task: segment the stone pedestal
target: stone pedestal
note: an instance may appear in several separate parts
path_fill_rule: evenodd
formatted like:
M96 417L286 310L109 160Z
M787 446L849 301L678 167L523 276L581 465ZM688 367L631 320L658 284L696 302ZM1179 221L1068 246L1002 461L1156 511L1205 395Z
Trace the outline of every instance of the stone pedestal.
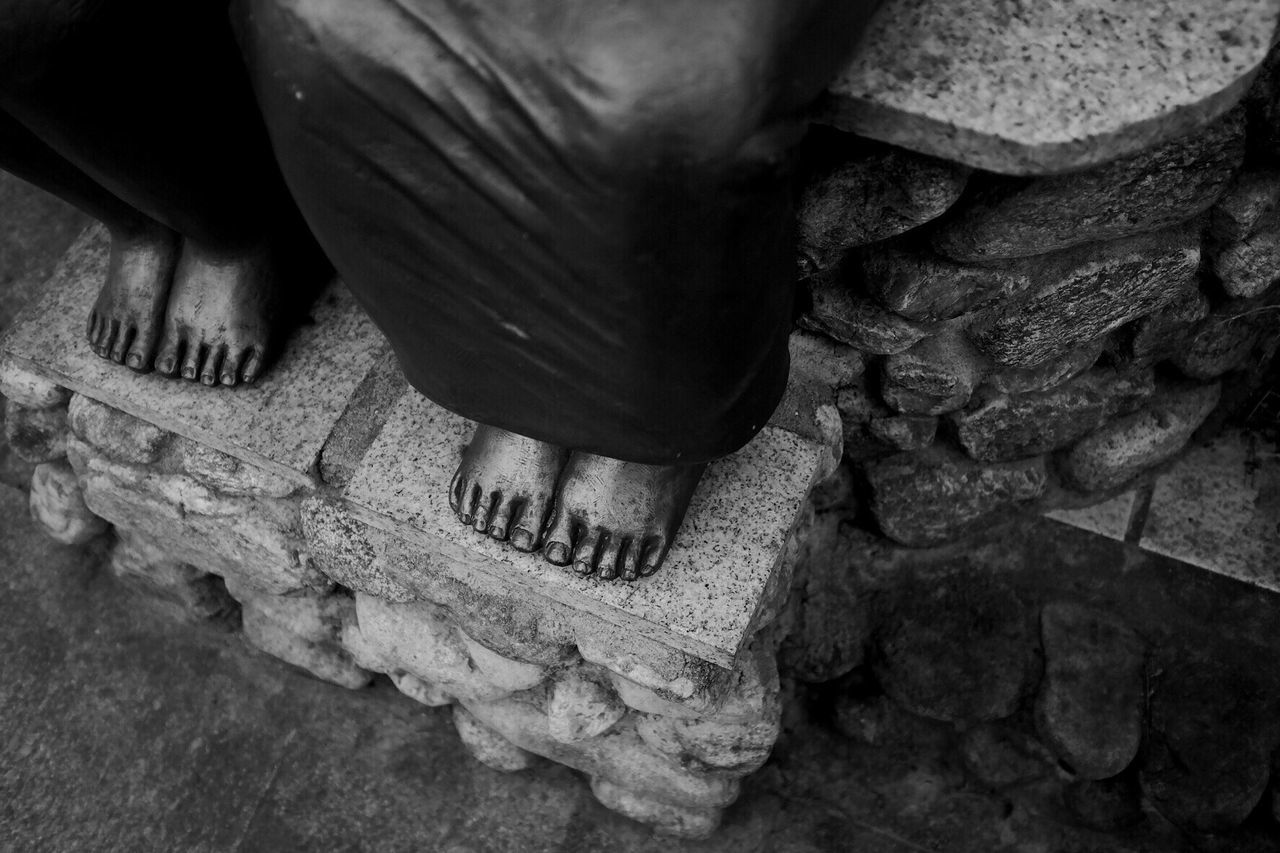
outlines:
M407 695L428 705L453 705L459 735L478 759L498 769L515 772L541 756L587 773L596 796L609 807L679 836L706 836L738 793L740 779L764 763L779 733L777 634L770 626L787 592L810 487L834 471L841 434L833 409L801 403L824 399L801 370L779 417L747 447L709 469L664 570L635 585L585 578L487 539L457 524L447 506L446 487L472 427L406 387L382 338L339 284L322 298L267 379L254 386L216 389L129 371L95 357L82 338L83 316L105 271L108 244L101 228L87 232L63 261L42 300L23 315L0 342L0 388L12 409L6 422L40 425L12 443L40 463L31 495L37 517L62 541L80 541L116 527L115 573L190 619L225 619L230 597L239 602L244 637L259 649L344 687L359 688L383 672Z

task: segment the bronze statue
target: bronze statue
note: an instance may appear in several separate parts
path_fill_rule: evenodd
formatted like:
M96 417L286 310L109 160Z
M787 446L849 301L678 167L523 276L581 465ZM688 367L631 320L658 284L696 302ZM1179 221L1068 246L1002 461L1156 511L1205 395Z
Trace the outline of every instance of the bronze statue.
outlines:
M779 400L787 377L794 248L789 152L805 130L802 113L844 61L876 3L864 0L235 0L232 15L263 116L288 186L318 240L352 291L392 342L408 379L424 395L480 424L452 483L451 502L462 524L584 574L632 580L659 569L706 464L741 447L763 427ZM271 336L270 312L257 306L280 298L269 251L276 194L235 70L213 22L193 39L206 68L198 94L183 91L193 49L186 33L165 39L166 62L132 59L81 92L72 85L92 67L108 67L141 24L186 27L219 3L103 0L55 7L92 7L117 27L114 44L94 44L94 66L65 49L46 65L63 89L44 83L32 91L6 82L4 107L52 148L16 165L62 156L37 177L68 172L76 179L60 189L113 226L112 275L91 321L90 340L101 354L144 368L155 339L159 371L175 370L174 349L186 344L182 372L228 384L255 375ZM155 131L151 149L111 160L135 122ZM220 321L184 318L192 288ZM97 103L92 122L68 119L71 98ZM106 106L124 90L135 94L127 122ZM161 163L153 183L130 171L140 158ZM220 267L207 243L235 259ZM201 127L216 136L188 144Z
M280 342L279 329L289 310L307 302L297 291L314 259L305 230L282 183L231 32L226 0L4 0L0 9L0 166L65 199L105 223L112 239L109 273L86 324L90 345L99 355L139 371L154 370L209 385L255 381ZM292 292L285 293L279 265L289 262Z

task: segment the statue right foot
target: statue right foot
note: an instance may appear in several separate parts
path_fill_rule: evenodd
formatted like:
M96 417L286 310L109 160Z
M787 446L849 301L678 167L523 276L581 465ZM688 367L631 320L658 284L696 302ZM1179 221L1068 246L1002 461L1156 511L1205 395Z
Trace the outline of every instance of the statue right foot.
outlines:
M491 426L479 425L450 484L449 496L451 507L462 523L501 541L507 541L518 550L530 553L539 547L543 528L549 513L558 476L568 457L568 450Z
M107 276L88 318L86 334L90 346L97 355L139 371L151 370L161 332L164 316L182 241L177 233L158 223L148 223L136 229L112 229L109 266Z

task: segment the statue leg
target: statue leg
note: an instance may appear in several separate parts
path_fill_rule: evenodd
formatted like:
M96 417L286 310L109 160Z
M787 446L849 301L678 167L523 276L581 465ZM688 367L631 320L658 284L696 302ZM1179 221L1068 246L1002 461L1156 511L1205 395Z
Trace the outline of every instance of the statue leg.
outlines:
M177 233L126 204L40 140L13 117L0 110L0 168L58 196L107 225L111 238L111 253L106 280L91 312L85 329L91 346L99 355L141 371L152 363L181 242Z
M394 346L410 382L429 398L481 424L452 484L451 501L462 523L581 572L632 579L660 567L706 463L741 447L764 425L785 387L794 271L788 152L804 131L795 111L816 96L838 67L872 4L834 0L643 0L633 3L431 0L238 0L240 32L256 89L288 183L329 256Z
M203 0L175 3L152 0L104 0L94 4L18 3L0 33L0 42L16 34L23 50L0 77L0 105L52 151L136 213L135 220L159 225L168 239L163 253L155 249L157 230L150 228L141 240L166 259L146 267L146 275L109 277L90 324L91 343L108 358L118 354L141 370L154 366L162 372L212 384L255 380L274 347L283 306L279 268L283 244L301 230L276 169L230 29L225 1ZM111 228L117 255L127 256L132 237L119 226ZM134 339L154 344L122 349L120 335L127 328L138 328ZM182 235L175 251L172 234Z

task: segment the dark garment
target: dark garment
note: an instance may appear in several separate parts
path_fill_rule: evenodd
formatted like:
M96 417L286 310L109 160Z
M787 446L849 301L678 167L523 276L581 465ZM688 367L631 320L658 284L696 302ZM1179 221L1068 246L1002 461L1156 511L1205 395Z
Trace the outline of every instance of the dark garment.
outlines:
M784 388L794 272L788 150L802 130L794 115L822 89L850 48L873 3L833 0L243 0L236 17L250 72L288 183L314 232L354 293L390 340L411 383L429 398L471 419L560 445L645 463L701 462L724 455L746 443L767 421Z

